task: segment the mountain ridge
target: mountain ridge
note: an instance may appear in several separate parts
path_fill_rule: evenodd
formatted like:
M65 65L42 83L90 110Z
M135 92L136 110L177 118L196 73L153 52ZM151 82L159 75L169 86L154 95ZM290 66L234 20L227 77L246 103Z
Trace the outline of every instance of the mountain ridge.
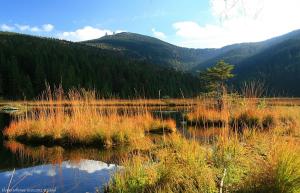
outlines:
M81 43L106 49L117 48L121 51L125 51L133 56L131 57L144 58L150 60L163 66L172 67L177 70L189 71L191 72L204 69L216 63L217 61L222 59L227 60L232 63L237 63L246 58L256 54L265 49L286 40L297 37L296 39L300 39L300 30L295 30L286 34L265 40L264 41L239 43L229 45L219 48L186 48L174 45L156 38L139 34L128 32L124 32L113 35L108 35L97 39L85 41ZM166 59L153 59L153 54L157 57L163 57ZM148 50L144 48L151 47Z
M221 48L199 49L184 48L173 45L152 37L138 35L138 38L132 38L137 35L133 33L123 33L119 35L107 36L94 40L90 40L84 43L92 46L96 46L100 47L105 45L104 49L115 48L117 47L129 55L134 51L131 57L142 58L148 61L158 64L159 66L172 68L176 70L186 71L198 76L198 71L206 69L221 60L235 65L234 73L237 74L231 83L238 87L245 81L251 81L259 79L265 83L269 90L275 91L271 93L285 93L292 96L300 96L300 89L294 84L299 81L300 73L300 56L300 43L298 43L300 39L300 30L295 30L286 34L258 42L243 43L239 43L225 46ZM147 39L146 43L139 40L144 38ZM140 42L140 46L136 46L136 42ZM286 69L292 69L292 73ZM124 43L124 37L127 43Z
M21 73L23 81L30 80L31 84L27 85L29 91L33 86L36 94L44 81L36 72L41 71L42 77L52 77L51 82L58 84L60 80L64 80L68 87L83 85L90 88L98 84L100 90L118 94L122 89L122 96L138 87L140 93L144 86L139 83L150 80L157 83L155 79L161 79L157 72L163 73L164 84L169 85L174 95L175 85L171 82L172 76L178 77L173 80L180 84L180 79L185 83L181 86L186 88L190 94L200 91L196 83L188 88L185 84L191 81L198 82L198 72L213 65L220 60L233 64L235 77L230 83L237 89L244 81L260 80L265 83L269 90L274 90L274 93L286 93L290 96L300 96L300 89L295 82L300 82L300 30L296 30L287 34L259 42L235 44L216 49L212 48L204 49L185 48L173 45L155 38L133 33L125 32L96 39L82 42L73 42L51 38L39 37L7 32L0 32L0 92L10 91L5 85L1 79L7 78L7 69L2 68L4 64L8 63L16 68L13 74ZM105 73L111 74L108 79L99 78L96 72L106 77ZM92 79L87 75L80 75L81 71L94 75ZM156 95L155 86L151 90L151 96ZM154 78L150 77L143 70L153 73ZM49 75L50 71L55 71L58 75ZM19 97L23 86L19 86ZM65 64L64 69L60 69L61 64ZM55 70L51 65L55 66L61 70ZM122 73L115 73L120 69ZM135 79L130 76L140 77ZM126 80L130 82L127 86ZM45 67L41 62L46 63ZM33 49L37 53L32 53ZM196 75L194 78L191 74Z
M103 97L118 97L125 98L138 97L154 98L158 96L159 89L163 96L177 97L181 95L181 90L187 96L193 96L200 91L200 85L197 78L193 77L186 73L176 71L172 69L155 66L145 61L137 61L112 50L98 49L84 44L49 38L44 38L7 32L5 33L0 33L0 96L9 99L30 99L39 95L45 88L45 82L52 86L62 85L64 89L81 88L96 90Z

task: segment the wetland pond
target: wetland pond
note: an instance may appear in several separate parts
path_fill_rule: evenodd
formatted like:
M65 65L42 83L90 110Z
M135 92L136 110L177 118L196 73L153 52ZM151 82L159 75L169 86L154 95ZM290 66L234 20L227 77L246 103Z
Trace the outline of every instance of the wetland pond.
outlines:
M127 148L100 149L88 147L63 148L59 146L30 146L14 141L7 141L3 139L2 130L11 123L11 115L4 113L0 113L0 126L1 130L0 139L0 192L54 192L58 193L71 192L81 193L82 192L103 192L105 185L108 183L111 176L116 170L121 169L120 162L129 153ZM218 135L218 129L208 129L204 130L185 126L183 115L182 111L153 111L154 116L161 116L161 118L172 118L176 120L178 131L188 139L194 139L204 143L209 143L214 140L215 136ZM10 190L8 191L8 186Z

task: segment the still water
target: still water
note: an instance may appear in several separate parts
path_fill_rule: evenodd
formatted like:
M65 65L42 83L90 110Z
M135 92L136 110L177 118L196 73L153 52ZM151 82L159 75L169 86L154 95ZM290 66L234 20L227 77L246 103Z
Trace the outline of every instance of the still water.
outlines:
M42 146L32 147L16 142L4 141L2 137L2 131L9 123L11 117L7 114L0 113L0 126L1 130L0 141L0 192L54 192L58 193L73 192L79 193L84 192L103 192L103 188L109 180L111 175L119 168L116 163L126 154L126 150L104 150L93 148L83 148L65 149L59 146L49 147Z
M71 161L64 161L59 164L46 164L40 165L24 168L17 169L14 171L5 171L0 173L0 187L2 192L6 192L9 185L11 192L81 192L95 192L97 187L101 190L103 185L108 182L110 174L117 168L114 164L107 164L103 162L99 161L89 160L81 160L75 164Z
M57 146L48 147L44 146L31 146L13 141L5 141L2 137L2 131L9 123L11 118L9 114L0 113L0 192L8 192L8 186L11 192L54 192L59 193L74 192L78 193L95 192L103 192L105 185L108 183L111 176L116 170L121 169L120 161L128 155L129 150L124 148L105 150L96 148L80 147L68 149ZM182 112L166 111L164 112L153 112L154 116L167 119L171 118L177 121L177 127L182 135L191 140L196 140L202 143L209 143L214 140L221 130L217 128L212 128L206 129L186 126Z

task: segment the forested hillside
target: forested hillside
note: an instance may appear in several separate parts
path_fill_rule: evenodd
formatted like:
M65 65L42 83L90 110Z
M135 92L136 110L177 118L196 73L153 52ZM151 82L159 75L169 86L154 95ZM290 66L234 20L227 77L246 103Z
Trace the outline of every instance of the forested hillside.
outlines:
M300 39L291 39L280 43L265 50L260 53L248 58L237 65L235 72L236 76L233 82L234 84L238 85L246 81L252 81L254 80L259 81L264 84L265 88L268 89L267 93L271 95L282 96L300 96Z
M181 96L181 91L187 96L191 96L197 94L200 89L198 78L194 77L182 72L177 72L171 69L163 68L150 64L146 61L131 59L115 51L99 49L86 45L53 39L41 38L30 36L4 32L0 34L0 92L2 97L12 99L32 98L38 95L45 87L46 82L53 86L62 84L65 89L76 87L95 89L104 97L110 97L112 96L125 98L130 97L157 97L160 89L162 96L178 97Z
M160 66L167 66L177 70L188 71L198 76L199 72L217 63L218 61L223 60L235 66L234 74L235 78L231 82L236 89L246 81L258 81L263 82L269 95L300 96L300 88L298 85L300 77L300 42L300 29L287 34L260 42L235 44L226 46L218 49L191 49L178 47L154 38L137 34L127 32L103 37L99 39L84 42L82 43L110 50L116 50L120 53L140 60L149 61Z
M200 71L215 64L220 60L233 64L235 77L231 82L233 87L237 88L246 81L259 81L264 83L270 95L300 96L300 88L298 84L300 80L300 30L261 42L236 44L217 49L191 49L178 47L155 38L127 32L103 37L99 39L76 43L53 39L36 37L12 33L0 33L0 95L5 98L19 99L24 97L31 98L37 96L45 87L46 82L52 85L62 84L65 89L76 87L95 89L104 97L114 96L123 98L134 97L158 97L159 90L161 90L161 96L181 97L181 91L186 96L194 96L203 91L198 76Z
M192 49L180 47L173 45L155 38L143 35L132 33L127 32L123 32L113 35L109 35L102 37L98 39L86 41L81 43L93 46L103 48L109 50L117 50L121 53L133 58L140 60L145 60L162 67L168 67L172 68L176 70L187 71L193 68L200 63L216 55L215 49Z

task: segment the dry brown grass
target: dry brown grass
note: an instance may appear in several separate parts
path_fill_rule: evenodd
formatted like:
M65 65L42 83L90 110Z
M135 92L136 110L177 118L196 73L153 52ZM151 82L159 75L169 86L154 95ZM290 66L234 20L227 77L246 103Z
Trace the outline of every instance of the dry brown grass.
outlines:
M220 111L209 101L208 106L205 101L200 104L196 105L191 112L187 113L186 118L189 125L194 125L199 126L204 128L215 127L230 127L235 130L240 132L245 129L254 129L267 130L271 129L283 133L292 133L295 135L299 135L300 117L300 108L297 106L275 106L267 104L264 99L259 99L255 98L251 99L239 98L232 99L225 101L226 105L224 109ZM226 126L227 122L229 125Z
M198 121L212 122L223 120L226 124L222 124L220 128L210 129L209 125L205 124L201 127L189 128L189 133L196 136L199 132L200 137L209 138L216 133L214 141L208 145L199 143L191 137L189 142L179 138L165 141L150 150L150 156L134 157L124 162L125 170L118 172L112 179L108 188L108 192L219 192L223 183L223 192L270 192L283 192L298 193L300 185L299 176L299 163L300 159L299 148L300 142L298 133L300 129L299 119L300 110L297 106L281 107L268 105L257 99L249 99L237 98L236 101L228 101L223 110L219 111L215 109L213 103L200 103L185 117ZM242 131L234 130L234 126L241 127ZM198 155L204 152L205 156L199 159ZM233 125L234 121L239 124ZM206 172L200 172L198 169Z
M153 117L148 111L147 107L141 106L134 108L122 108L122 109L99 107L92 104L96 101L95 92L88 92L83 90L79 91L70 90L66 98L62 90L57 90L53 95L49 90L46 99L50 106L35 109L22 116L17 116L13 122L4 131L4 135L10 139L15 139L32 143L50 143L64 145L84 144L87 145L102 145L109 147L114 145L127 144L132 143L136 140L145 136L145 133L153 132L157 133L162 132L170 133L176 131L176 123L172 120L161 120ZM69 106L60 105L63 100L69 100Z
M226 117L224 113L217 110L213 108L208 108L201 105L202 106L198 106L193 112L189 113L188 113L186 117L189 122L189 124L194 125L199 124L197 125L208 126L222 126L222 124L226 122Z
M272 192L285 192L298 193L300 185L299 175L300 153L299 149L300 143L300 109L297 105L281 106L274 106L277 102L268 103L268 99L259 99L235 98L225 97L224 107L221 111L216 108L216 101L211 98L206 98L181 100L185 110L193 109L187 115L188 120L202 123L188 129L189 135L208 138L209 143L202 144L192 138L188 140L179 135L175 135L163 137L159 135L159 139L150 139L149 132L171 132L175 126L175 121L171 120L162 121L153 117L149 112L149 104L153 102L134 102L134 107L108 107L96 100L94 93L79 94L73 92L67 98L49 97L45 100L47 104L24 116L19 116L4 133L13 138L24 135L39 136L43 136L42 140L47 140L49 135L54 139L64 139L65 135L69 137L65 142L72 143L79 140L80 143L89 143L96 136L97 141L108 146L125 142L131 144L132 148L121 164L124 167L115 174L109 183L107 191L112 192L219 192L222 183L224 192L268 192L271 188ZM31 150L23 147L22 153L27 156L38 157L46 155L43 151L35 153ZM9 148L13 151L18 151L22 148L14 144ZM61 159L59 151L57 151L57 160ZM222 126L212 130L210 126ZM67 101L64 105L58 101ZM213 136L214 140L210 141Z

